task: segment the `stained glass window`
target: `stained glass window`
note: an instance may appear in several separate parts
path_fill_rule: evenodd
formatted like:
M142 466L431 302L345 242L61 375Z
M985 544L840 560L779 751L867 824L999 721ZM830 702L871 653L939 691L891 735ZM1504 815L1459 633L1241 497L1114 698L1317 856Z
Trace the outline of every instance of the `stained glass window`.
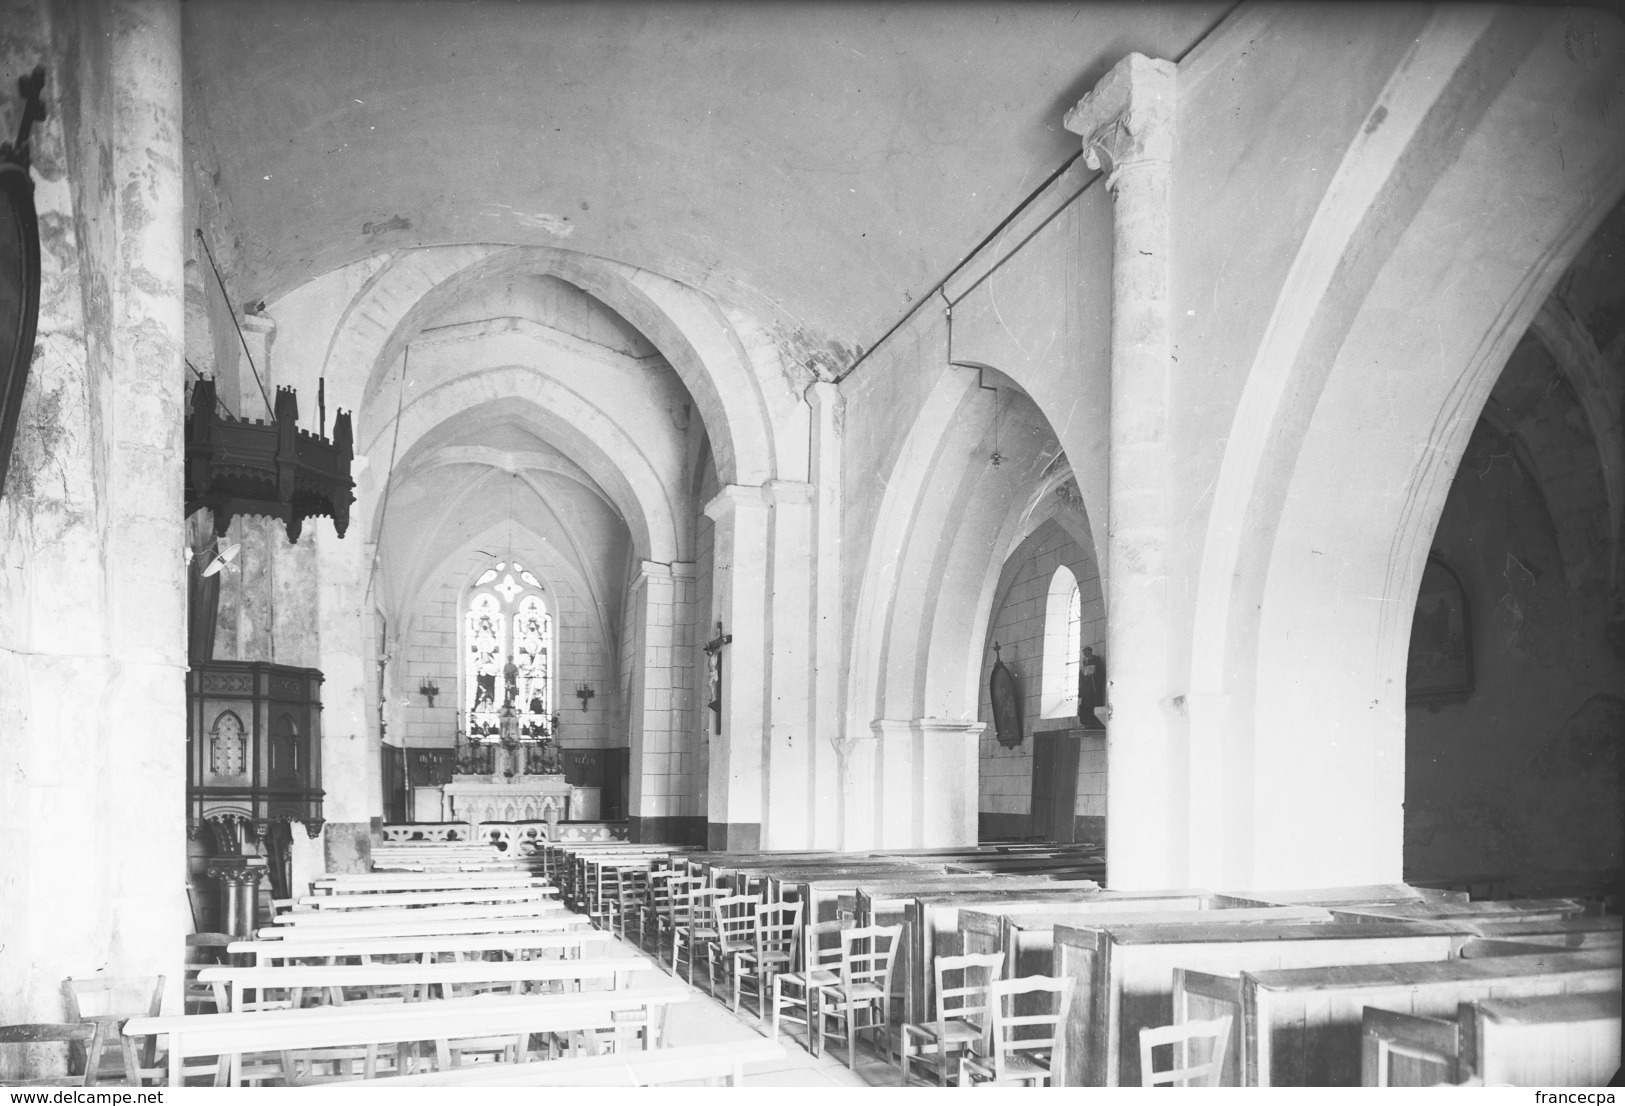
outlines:
M462 700L467 734L472 742L499 741L504 707L513 706L521 740L538 740L551 735L553 703L551 675L553 625L538 579L518 564L500 563L479 575L464 615L464 684Z

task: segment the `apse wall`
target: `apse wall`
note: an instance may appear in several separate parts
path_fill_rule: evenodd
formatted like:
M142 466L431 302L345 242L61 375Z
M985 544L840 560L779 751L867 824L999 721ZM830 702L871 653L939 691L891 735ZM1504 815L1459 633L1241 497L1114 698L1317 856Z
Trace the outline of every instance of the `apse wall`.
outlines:
M1052 522L1041 527L1020 546L1003 569L980 678L979 718L987 724L979 743L979 837L1027 837L1035 832L1030 824L1034 733L1076 726L1075 714L1046 718L1041 715L1048 589L1058 566L1066 566L1077 580L1082 600L1082 642L1104 655L1106 626L1099 571L1088 551ZM1104 732L1082 733L1076 784L1075 840L1104 841L1106 802L1106 753ZM997 739L988 689L995 658L994 641L1007 667L1018 677L1023 694L1023 744L1006 749Z
M1493 875L1507 878L1507 891L1519 894L1585 893L1616 885L1622 858L1621 745L1625 743L1625 657L1610 647L1605 630L1607 603L1589 572L1571 582L1557 536L1573 524L1572 508L1554 513L1512 440L1481 420L1474 433L1450 491L1431 549L1458 575L1467 600L1474 689L1462 702L1409 706L1406 715L1405 870L1408 879ZM1567 465L1596 464L1589 440L1577 432Z
M473 571L491 559L483 556L450 564L414 603L398 649L391 689L403 708L399 715L402 733L389 735L391 743L416 748L448 748L453 746L460 692L458 682L461 655L460 612ZM603 748L626 744L620 693L603 639L591 620L589 607L567 580L547 577L543 578L545 598L555 619L555 647L559 650L555 707L560 718L559 741L560 748ZM422 680L430 679L442 690L432 709L418 690ZM573 691L581 684L590 684L596 693L585 711Z

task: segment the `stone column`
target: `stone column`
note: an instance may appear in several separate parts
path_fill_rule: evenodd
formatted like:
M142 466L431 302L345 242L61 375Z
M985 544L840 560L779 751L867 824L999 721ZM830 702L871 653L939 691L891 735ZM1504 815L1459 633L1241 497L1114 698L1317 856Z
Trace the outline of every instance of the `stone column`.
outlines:
M1168 720L1173 698L1168 641L1168 593L1170 329L1169 314L1170 224L1169 198L1174 131L1176 66L1130 53L1066 115L1065 127L1083 137L1087 165L1105 172L1114 207L1112 376L1107 559L1108 766L1107 857L1110 886L1123 889L1179 885L1183 874L1172 853L1174 807L1169 782L1172 754Z
M815 742L811 727L812 681L811 647L814 594L812 536L813 486L807 483L773 480L763 487L772 507L772 538L768 553L772 576L769 584L768 731L763 766L766 787L762 847L772 849L811 848L815 817L813 757Z
M104 968L110 974L165 973L172 997L179 994L181 953L176 937L189 925L186 897L185 763L186 573L178 552L186 541L182 493L184 382L184 263L181 16L176 0L125 0L113 8L111 77L115 255L109 284L112 303L110 371L98 395L107 439L105 580L110 623L110 680L97 696L75 680L66 691L93 715L106 756L101 795L81 794L70 816L96 812L109 876L102 900L83 907L107 918L111 935L104 959L78 965L77 975Z
M768 609L767 562L769 510L762 488L732 485L723 488L703 509L715 523L712 627L701 630L702 643L714 636L717 619L734 640L725 649L721 735L716 734L708 717L706 729L710 734L708 835L710 848L749 852L760 847L764 799L763 750L767 718L766 701ZM702 714L705 695L702 674Z
M979 741L987 723L957 719L923 718L913 722L917 751L916 777L919 781L921 800L917 820L916 845L920 847L940 845L974 845L978 839L979 775Z
M669 818L674 816L681 775L674 715L674 676L676 596L673 566L644 560L630 590L629 600L636 615L628 712L630 753L629 816L635 841L666 840Z
M841 430L843 403L837 384L821 381L809 387L808 396L813 406L811 432L811 477L814 485L812 546L814 559L812 599L813 641L811 664L812 691L808 785L813 813L810 848L833 849L838 845L840 792L839 757L836 745L826 738L838 732L840 724L840 683L843 653L841 597L841 499L842 495Z

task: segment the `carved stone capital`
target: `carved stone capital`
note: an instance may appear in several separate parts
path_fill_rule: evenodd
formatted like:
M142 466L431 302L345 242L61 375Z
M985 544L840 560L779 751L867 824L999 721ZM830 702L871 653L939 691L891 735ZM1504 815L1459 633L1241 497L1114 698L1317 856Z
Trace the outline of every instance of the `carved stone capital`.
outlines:
M1123 166L1143 162L1171 163L1175 122L1177 67L1171 62L1132 53L1121 59L1109 73L1065 115L1064 127L1082 137L1088 167L1108 173L1108 187L1114 187L1118 172Z
M322 818L311 818L304 820L303 824L308 838L313 840L318 838L321 834L326 820Z

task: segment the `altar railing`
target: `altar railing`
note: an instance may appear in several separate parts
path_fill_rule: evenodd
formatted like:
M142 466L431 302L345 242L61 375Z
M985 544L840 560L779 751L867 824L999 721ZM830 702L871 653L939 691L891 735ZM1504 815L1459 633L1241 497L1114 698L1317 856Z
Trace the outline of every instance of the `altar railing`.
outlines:
M545 822L485 822L474 824L465 822L415 823L383 826L383 840L387 842L478 842L495 844L506 852L517 848L522 852L532 851L536 842L583 843L601 841L623 841L628 839L628 826L623 822L549 823Z

